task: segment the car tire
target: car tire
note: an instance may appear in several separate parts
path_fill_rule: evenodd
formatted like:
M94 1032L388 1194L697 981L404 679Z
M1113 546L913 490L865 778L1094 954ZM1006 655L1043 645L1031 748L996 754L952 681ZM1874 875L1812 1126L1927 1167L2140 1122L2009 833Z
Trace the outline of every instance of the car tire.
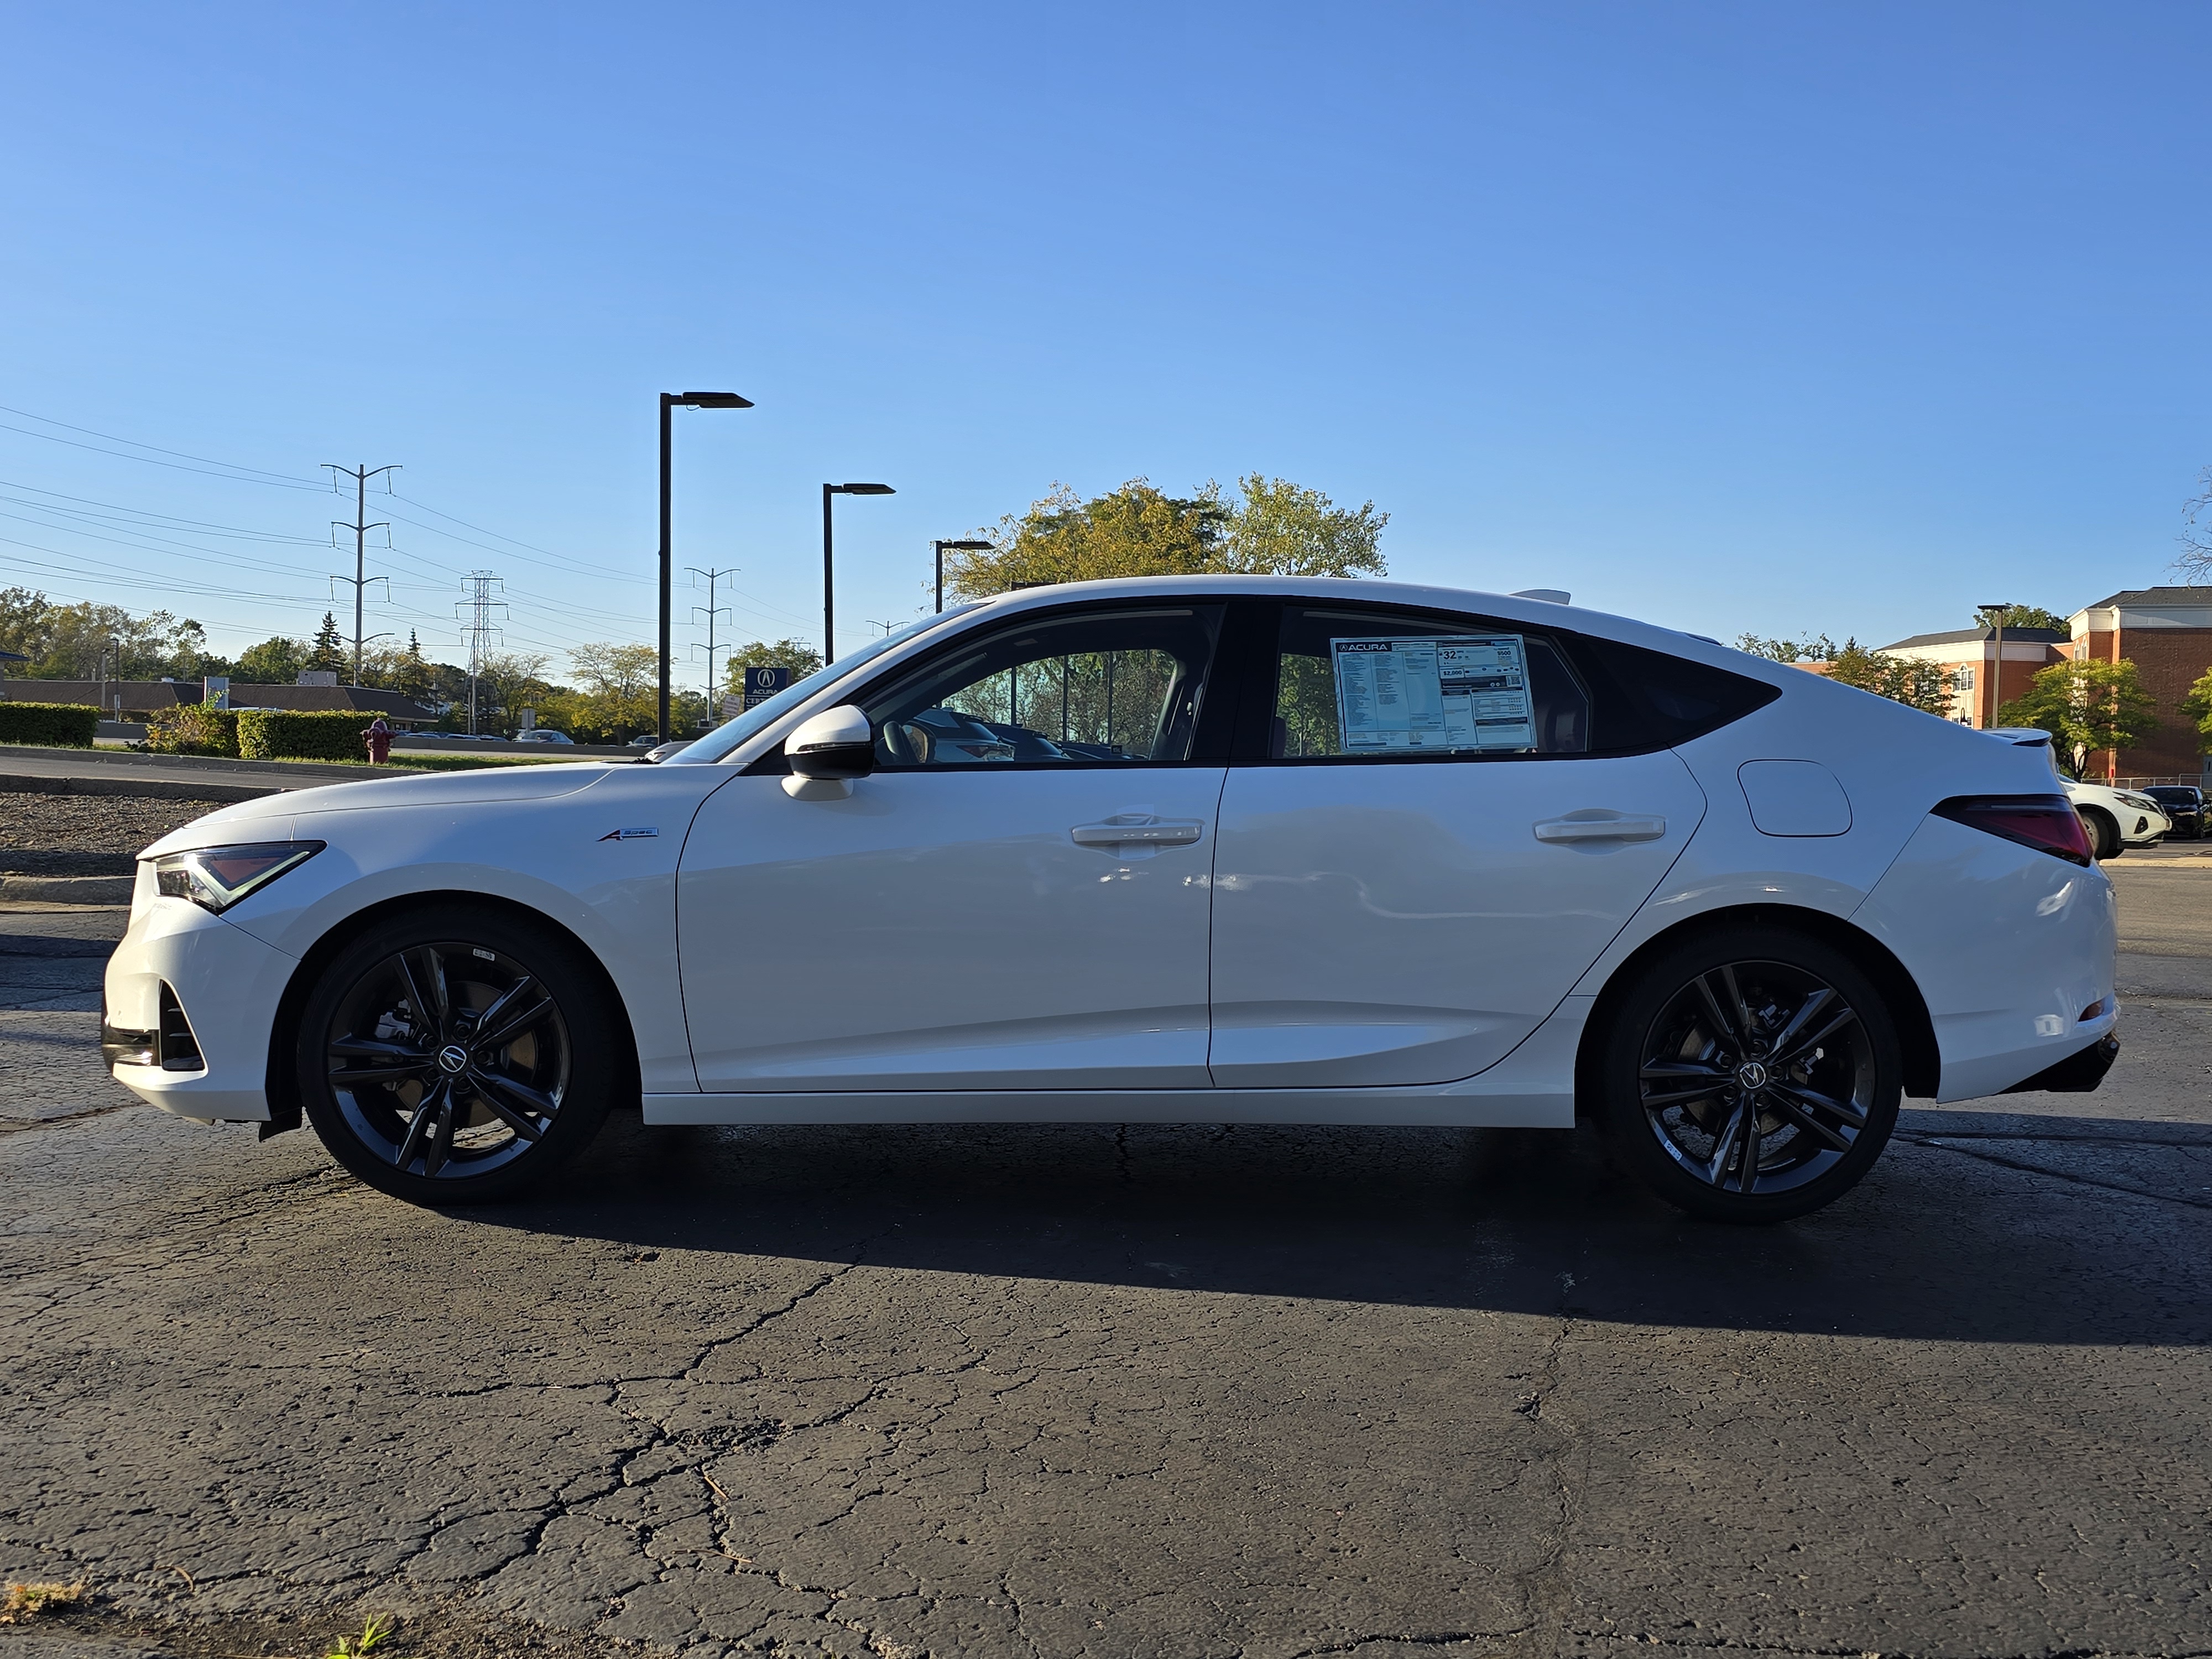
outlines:
M1877 1158L1896 1125L1904 1065L1895 1021L1876 986L1848 955L1824 941L1783 927L1744 923L1698 933L1641 964L1601 1034L1597 1059L1598 1114L1617 1162L1652 1192L1689 1213L1714 1221L1765 1224L1807 1214L1849 1191Z
M589 1144L626 1085L625 1053L598 975L578 948L552 930L489 907L463 905L408 913L372 926L325 965L303 1006L295 1051L296 1079L307 1116L331 1156L371 1188L411 1202L435 1206L495 1201L518 1195Z
M2118 856L2124 851L2117 823L2107 813L2094 808L2077 808L2077 812L2088 833L2093 847L2094 859L2100 861Z

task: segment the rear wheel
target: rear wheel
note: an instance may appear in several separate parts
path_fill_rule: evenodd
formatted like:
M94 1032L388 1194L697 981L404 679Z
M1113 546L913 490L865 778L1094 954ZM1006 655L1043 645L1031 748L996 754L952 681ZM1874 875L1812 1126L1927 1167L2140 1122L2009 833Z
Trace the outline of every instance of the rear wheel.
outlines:
M330 963L304 1007L295 1060L301 1100L318 1135L338 1162L373 1188L419 1204L459 1204L505 1199L541 1179L590 1141L603 1121L620 1083L619 1046L599 988L574 947L551 932L491 909L465 907L404 915L372 927Z
M1894 1127L1901 1093L1902 1057L1894 1023L1876 988L1847 956L1818 939L1783 928L1747 924L1686 941L1644 966L1603 1037L1601 1114L1619 1158L1653 1192L1693 1214L1717 1220L1764 1224L1806 1214L1855 1186L1878 1156Z

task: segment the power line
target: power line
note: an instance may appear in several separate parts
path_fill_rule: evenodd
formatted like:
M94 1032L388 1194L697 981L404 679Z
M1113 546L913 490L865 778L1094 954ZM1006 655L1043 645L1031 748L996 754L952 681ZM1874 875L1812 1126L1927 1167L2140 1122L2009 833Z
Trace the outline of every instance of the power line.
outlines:
M1 404L0 411L76 432L137 448L150 449L159 453L246 473L256 474L272 481L297 485L290 475L276 473L175 451L97 431Z

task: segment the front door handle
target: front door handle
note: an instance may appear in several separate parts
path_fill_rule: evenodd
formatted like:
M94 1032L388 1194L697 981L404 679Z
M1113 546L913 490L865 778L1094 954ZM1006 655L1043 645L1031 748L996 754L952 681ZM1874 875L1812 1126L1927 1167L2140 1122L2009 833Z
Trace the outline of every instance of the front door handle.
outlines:
M1151 848L1193 844L1202 837L1204 821L1162 819L1150 815L1124 814L1101 823L1075 826L1070 833L1076 844L1112 851L1130 844Z
M1613 842L1640 842L1659 839L1666 834L1666 819L1658 815L1626 815L1608 811L1592 810L1534 823L1534 834L1540 842L1566 844Z

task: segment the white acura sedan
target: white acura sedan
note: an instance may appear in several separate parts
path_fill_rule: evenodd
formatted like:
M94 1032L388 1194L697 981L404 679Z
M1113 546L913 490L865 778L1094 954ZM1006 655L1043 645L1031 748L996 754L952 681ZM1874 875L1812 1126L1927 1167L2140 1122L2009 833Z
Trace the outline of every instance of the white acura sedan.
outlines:
M149 1103L190 1118L313 1125L337 1160L373 1186L416 1202L463 1203L506 1196L585 1148L611 1109L639 1105L646 1124L1160 1121L1602 1127L1627 1169L1696 1214L1753 1222L1802 1214L1847 1190L1879 1156L1905 1095L1951 1101L2016 1089L2094 1089L2117 1053L2113 894L2043 756L1847 687L1674 632L1549 601L1364 580L1174 578L1025 590L927 618L800 682L659 765L618 760L366 781L276 795L211 812L143 854L131 927L106 971L103 1044L115 1078ZM956 749L980 723L1041 737L986 758Z

